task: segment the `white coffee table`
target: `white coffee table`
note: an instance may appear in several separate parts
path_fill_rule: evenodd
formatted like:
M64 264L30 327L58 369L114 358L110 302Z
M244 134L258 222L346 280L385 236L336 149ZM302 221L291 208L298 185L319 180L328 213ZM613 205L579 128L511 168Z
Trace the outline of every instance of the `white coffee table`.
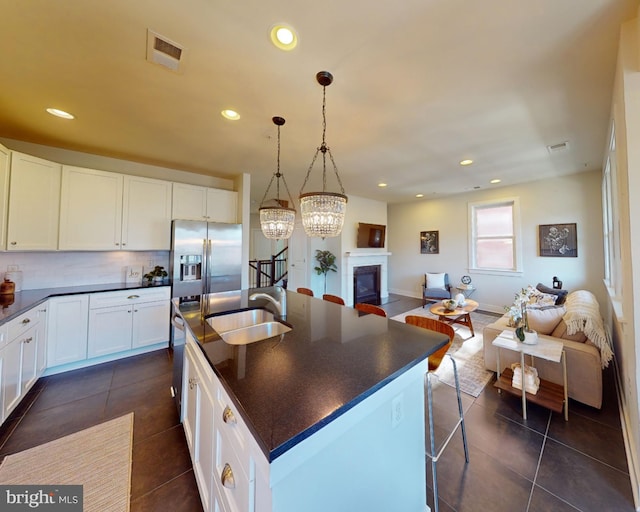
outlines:
M523 419L527 419L526 400L548 408L559 413L564 409L564 418L568 422L568 401L566 359L563 343L545 335L538 335L538 343L533 345L525 344L514 338L514 332L506 330L493 340L492 345L497 348L497 380L494 386L522 398ZM513 371L510 367L500 372L500 349L505 349L520 353L521 368L525 368L525 355L530 355L533 367L535 357L562 364L563 376L563 386L541 379L538 391L535 395L525 392L512 386ZM523 388L526 386L523 377Z

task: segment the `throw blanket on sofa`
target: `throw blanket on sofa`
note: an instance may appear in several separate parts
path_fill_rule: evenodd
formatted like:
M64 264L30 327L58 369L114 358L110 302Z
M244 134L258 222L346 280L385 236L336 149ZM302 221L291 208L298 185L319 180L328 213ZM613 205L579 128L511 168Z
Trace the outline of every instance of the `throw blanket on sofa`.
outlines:
M584 290L580 290L572 292L568 295L565 303L566 309L566 313L563 318L567 326L567 333L571 335L582 330L587 337L600 351L602 367L606 368L613 356L613 354L605 332L601 315L600 316L599 305L595 297L591 292Z

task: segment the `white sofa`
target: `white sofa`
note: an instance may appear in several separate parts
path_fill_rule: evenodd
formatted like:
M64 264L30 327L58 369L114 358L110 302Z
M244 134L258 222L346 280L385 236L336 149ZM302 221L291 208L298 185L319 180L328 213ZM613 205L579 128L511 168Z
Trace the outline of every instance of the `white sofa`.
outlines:
M600 349L581 330L569 336L565 319L570 320L576 298L596 301L589 292L580 291L569 293L566 304L540 313L545 318L537 323L530 318L531 327L541 334L545 334L563 342L566 356L569 397L584 404L600 409L602 405L602 376L603 362ZM505 315L483 329L484 360L486 369L496 372L497 358L496 349L491 342L504 330L515 330L509 324L508 314ZM562 368L560 364L536 358L535 364L540 378L559 384L563 383ZM501 350L500 361L503 369L512 363L519 362L519 354L509 350ZM607 352L604 367L608 364L610 356ZM573 297L571 293L580 293Z

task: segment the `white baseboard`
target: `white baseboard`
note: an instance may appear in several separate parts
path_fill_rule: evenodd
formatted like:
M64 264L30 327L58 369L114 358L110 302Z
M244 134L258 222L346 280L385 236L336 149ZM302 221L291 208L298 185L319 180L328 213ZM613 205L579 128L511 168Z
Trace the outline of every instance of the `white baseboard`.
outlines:
M619 405L620 416L623 438L631 483L633 497L635 510L640 512L640 474L639 472L640 466L637 459L637 450L633 438L629 433L631 429L628 412L626 407L626 403L623 399L623 394L620 379L619 370L615 356L613 362L614 366L615 384L617 397Z

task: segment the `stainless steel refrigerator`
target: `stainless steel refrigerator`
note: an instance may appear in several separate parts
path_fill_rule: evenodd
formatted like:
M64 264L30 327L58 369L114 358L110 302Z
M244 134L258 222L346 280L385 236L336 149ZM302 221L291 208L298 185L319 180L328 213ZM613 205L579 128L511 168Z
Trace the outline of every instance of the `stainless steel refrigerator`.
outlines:
M172 280L172 297L187 297L222 291L236 290L241 288L242 250L242 226L238 224L215 223L202 221L174 220L172 226L172 246L170 262L170 273Z
M180 303L198 302L202 294L241 289L242 251L242 226L238 224L215 223L202 221L174 220L172 224L172 246L170 258L170 275L172 279L172 297L177 298ZM171 344L173 348L173 375L172 390L179 412L181 411L183 358L184 346L184 327L177 316L172 312Z

